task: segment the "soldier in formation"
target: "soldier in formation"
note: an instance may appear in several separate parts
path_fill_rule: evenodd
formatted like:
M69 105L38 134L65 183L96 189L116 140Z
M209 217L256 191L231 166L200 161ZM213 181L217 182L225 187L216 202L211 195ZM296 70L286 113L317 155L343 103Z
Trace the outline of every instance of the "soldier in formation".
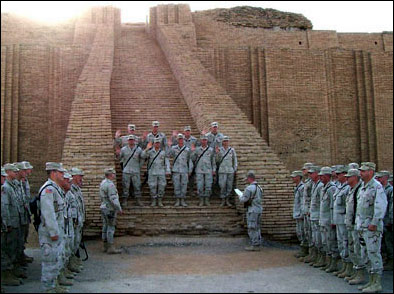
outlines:
M312 230L312 238L310 254L303 258L303 249L298 255L300 260L313 266L324 270L346 280L350 285L361 285L357 288L364 293L374 293L382 291L381 278L383 269L392 270L392 247L392 220L393 216L392 207L392 186L387 182L391 174L387 171L381 171L375 174L376 165L371 162L363 162L360 167L356 162L348 165L335 165L335 184L332 180L333 167L304 166L302 170L307 169L311 183L310 194L306 192L308 180L304 182L303 205L303 210L310 210L304 214L309 217ZM301 246L306 238L306 233L303 238L300 233L299 223L300 201L298 176L301 171L294 171L291 175L296 185L294 200L293 216L296 220L297 225L296 230ZM382 235L384 236L387 249L387 263L384 269L381 252ZM366 280L365 270L368 270L368 283L364 284Z

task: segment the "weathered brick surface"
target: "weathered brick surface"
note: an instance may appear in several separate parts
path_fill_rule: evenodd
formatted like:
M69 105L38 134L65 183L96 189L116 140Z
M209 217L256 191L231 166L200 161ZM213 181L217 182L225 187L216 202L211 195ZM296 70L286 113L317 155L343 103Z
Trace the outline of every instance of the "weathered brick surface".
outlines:
M113 132L119 128L124 132L128 123L136 123L140 134L149 129L151 121L156 119L162 122L162 128L168 136L173 129L182 130L183 125L190 124L196 132L208 127L211 121L219 121L221 130L230 137L239 154L241 164L237 184L243 188L242 178L248 169L255 169L265 189L263 232L277 239L294 238L294 223L291 217L292 198L288 170L298 169L305 160L327 165L355 161L375 161L380 169L392 170L393 162L392 148L393 114L393 72L392 65L393 35L389 32L369 34L340 33L323 31L244 27L216 21L205 13L191 13L189 5L171 5L152 6L149 25L120 25L120 11L111 7L92 8L73 20L54 26L42 25L11 15L2 15L1 80L1 163L27 159L36 167L31 180L34 192L45 180L45 161L63 161L67 167L78 166L87 172L84 190L87 197L89 233L98 235L101 223L99 211L98 188L104 167L115 166L112 147ZM190 225L184 222L185 211L169 208L161 212L149 208L139 209L128 207L126 215L120 220L118 233L150 234L195 232L199 234L211 232L234 234L239 231L241 205L237 205L238 212L232 210L198 209L193 202L187 211L193 221ZM172 205L172 189L170 180L165 202ZM149 198L145 188L143 198L146 202ZM221 224L228 229L217 230Z

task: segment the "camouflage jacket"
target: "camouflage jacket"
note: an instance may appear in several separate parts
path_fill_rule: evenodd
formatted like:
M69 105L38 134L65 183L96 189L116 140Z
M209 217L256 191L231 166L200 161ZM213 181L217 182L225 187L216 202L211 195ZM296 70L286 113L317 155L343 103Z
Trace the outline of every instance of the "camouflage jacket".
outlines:
M337 189L335 185L335 184L330 181L322 188L321 192L320 201L320 206L319 225L322 226L328 226L332 224L333 199L333 195L334 195Z
M320 203L321 191L324 185L321 181L317 181L315 184L312 180L311 198L310 205L310 220L317 221L319 220L320 216Z
M346 197L349 193L350 187L346 182L342 183L338 182L337 190L333 197L333 219L332 223L338 225L343 224L341 225L345 224L346 204Z
M303 195L304 185L302 181L294 188L294 198L293 213L293 217L294 219L298 219L303 218L303 206L302 208L303 200Z

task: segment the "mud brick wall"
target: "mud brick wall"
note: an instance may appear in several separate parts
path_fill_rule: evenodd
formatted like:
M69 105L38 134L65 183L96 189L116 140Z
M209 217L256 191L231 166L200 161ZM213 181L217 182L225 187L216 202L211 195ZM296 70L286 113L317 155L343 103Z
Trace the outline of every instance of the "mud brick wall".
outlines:
M85 173L83 190L86 208L87 226L86 230L87 234L97 234L101 229L100 203L99 187L104 175L104 168L115 168L112 144L113 137L111 133L110 84L113 65L115 26L120 26L120 19L116 18L117 9L113 9L106 14L106 22L97 24L96 32L88 59L79 77L72 104L70 117L67 129L65 142L63 150L62 161L67 168L76 167L83 169Z
M291 216L292 194L292 186L288 176L289 172L261 138L256 130L249 122L247 118L236 104L220 85L212 78L193 52L189 42L182 40L182 36L186 35L185 24L181 27L165 25L157 25L155 29L157 40L165 54L180 87L181 91L199 129L207 128L212 121L219 121L220 131L230 136L232 145L237 151L239 159L239 167L237 184L241 189L245 184L243 180L247 171L251 169L255 170L258 178L264 189L264 209L262 225L262 233L278 240L287 240L294 237L293 221ZM187 25L188 30L193 30L193 25ZM239 202L237 206L239 210L243 211Z

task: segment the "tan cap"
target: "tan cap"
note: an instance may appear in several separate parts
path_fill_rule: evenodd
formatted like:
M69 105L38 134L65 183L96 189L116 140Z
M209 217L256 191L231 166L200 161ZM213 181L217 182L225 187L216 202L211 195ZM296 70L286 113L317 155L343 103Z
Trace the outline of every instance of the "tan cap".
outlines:
M202 134L200 137L201 140L208 140L208 138L206 134Z
M385 170L384 170L377 172L375 176L375 177L379 177L390 176L390 172Z
M62 163L52 162L46 162L46 168L47 172L49 170L56 170L60 172L66 172L66 169L63 168Z
M71 180L72 179L72 175L67 171L68 172L64 172L63 177L64 179L68 179Z
M359 168L359 164L354 162L355 163L349 163L348 166L349 169L358 169Z
M22 162L19 162L15 163L16 167L20 170L26 170L28 169L24 163Z
M342 165L337 165L336 172L337 174L346 173L347 173L348 169L348 166Z
M26 161L22 161L25 165L27 169L33 169L33 166L29 163L31 162Z
M133 124L128 124L128 129L133 130L137 129L135 128L137 127Z
M134 135L129 135L128 138L128 140L136 140L136 136Z
M322 167L319 173L319 175L331 175L332 173L332 168L327 166L323 167Z
M308 173L311 173L320 172L320 169L322 169L318 166L310 166L308 169Z
M361 167L358 169L364 171L369 170L373 170L374 172L376 168L376 164L372 162L363 162Z
M2 166L1 171L1 176L7 177L7 173L6 173L4 168Z
M153 121L152 124L152 126L160 126L160 125L159 121Z
M312 163L305 163L302 168L304 171L304 169L308 169L313 166L315 165Z
M360 175L360 171L357 169L349 169L346 175L344 176L348 177L357 176L359 177Z
M191 131L191 127L189 126L185 126L184 129L184 131Z
M299 176L302 177L303 175L302 171L296 170L298 171L294 171L291 173L291 177L295 177Z
M218 127L218 122L212 122L211 125L211 127Z
M184 135L180 133L177 135L177 139L184 139Z
M71 167L70 173L72 176L77 175L79 175L84 176L84 172L82 171L83 170L75 167L73 167L72 169Z
M115 172L114 168L108 168L104 169L104 171L105 175L112 174L116 174L116 170Z
M249 170L246 175L246 180L247 178L251 178L255 179L255 172L253 170Z
M223 136L222 142L223 141L229 141L230 138L227 136Z
M12 171L16 172L19 171L19 170L15 164L8 163L3 166L3 167L5 171Z

